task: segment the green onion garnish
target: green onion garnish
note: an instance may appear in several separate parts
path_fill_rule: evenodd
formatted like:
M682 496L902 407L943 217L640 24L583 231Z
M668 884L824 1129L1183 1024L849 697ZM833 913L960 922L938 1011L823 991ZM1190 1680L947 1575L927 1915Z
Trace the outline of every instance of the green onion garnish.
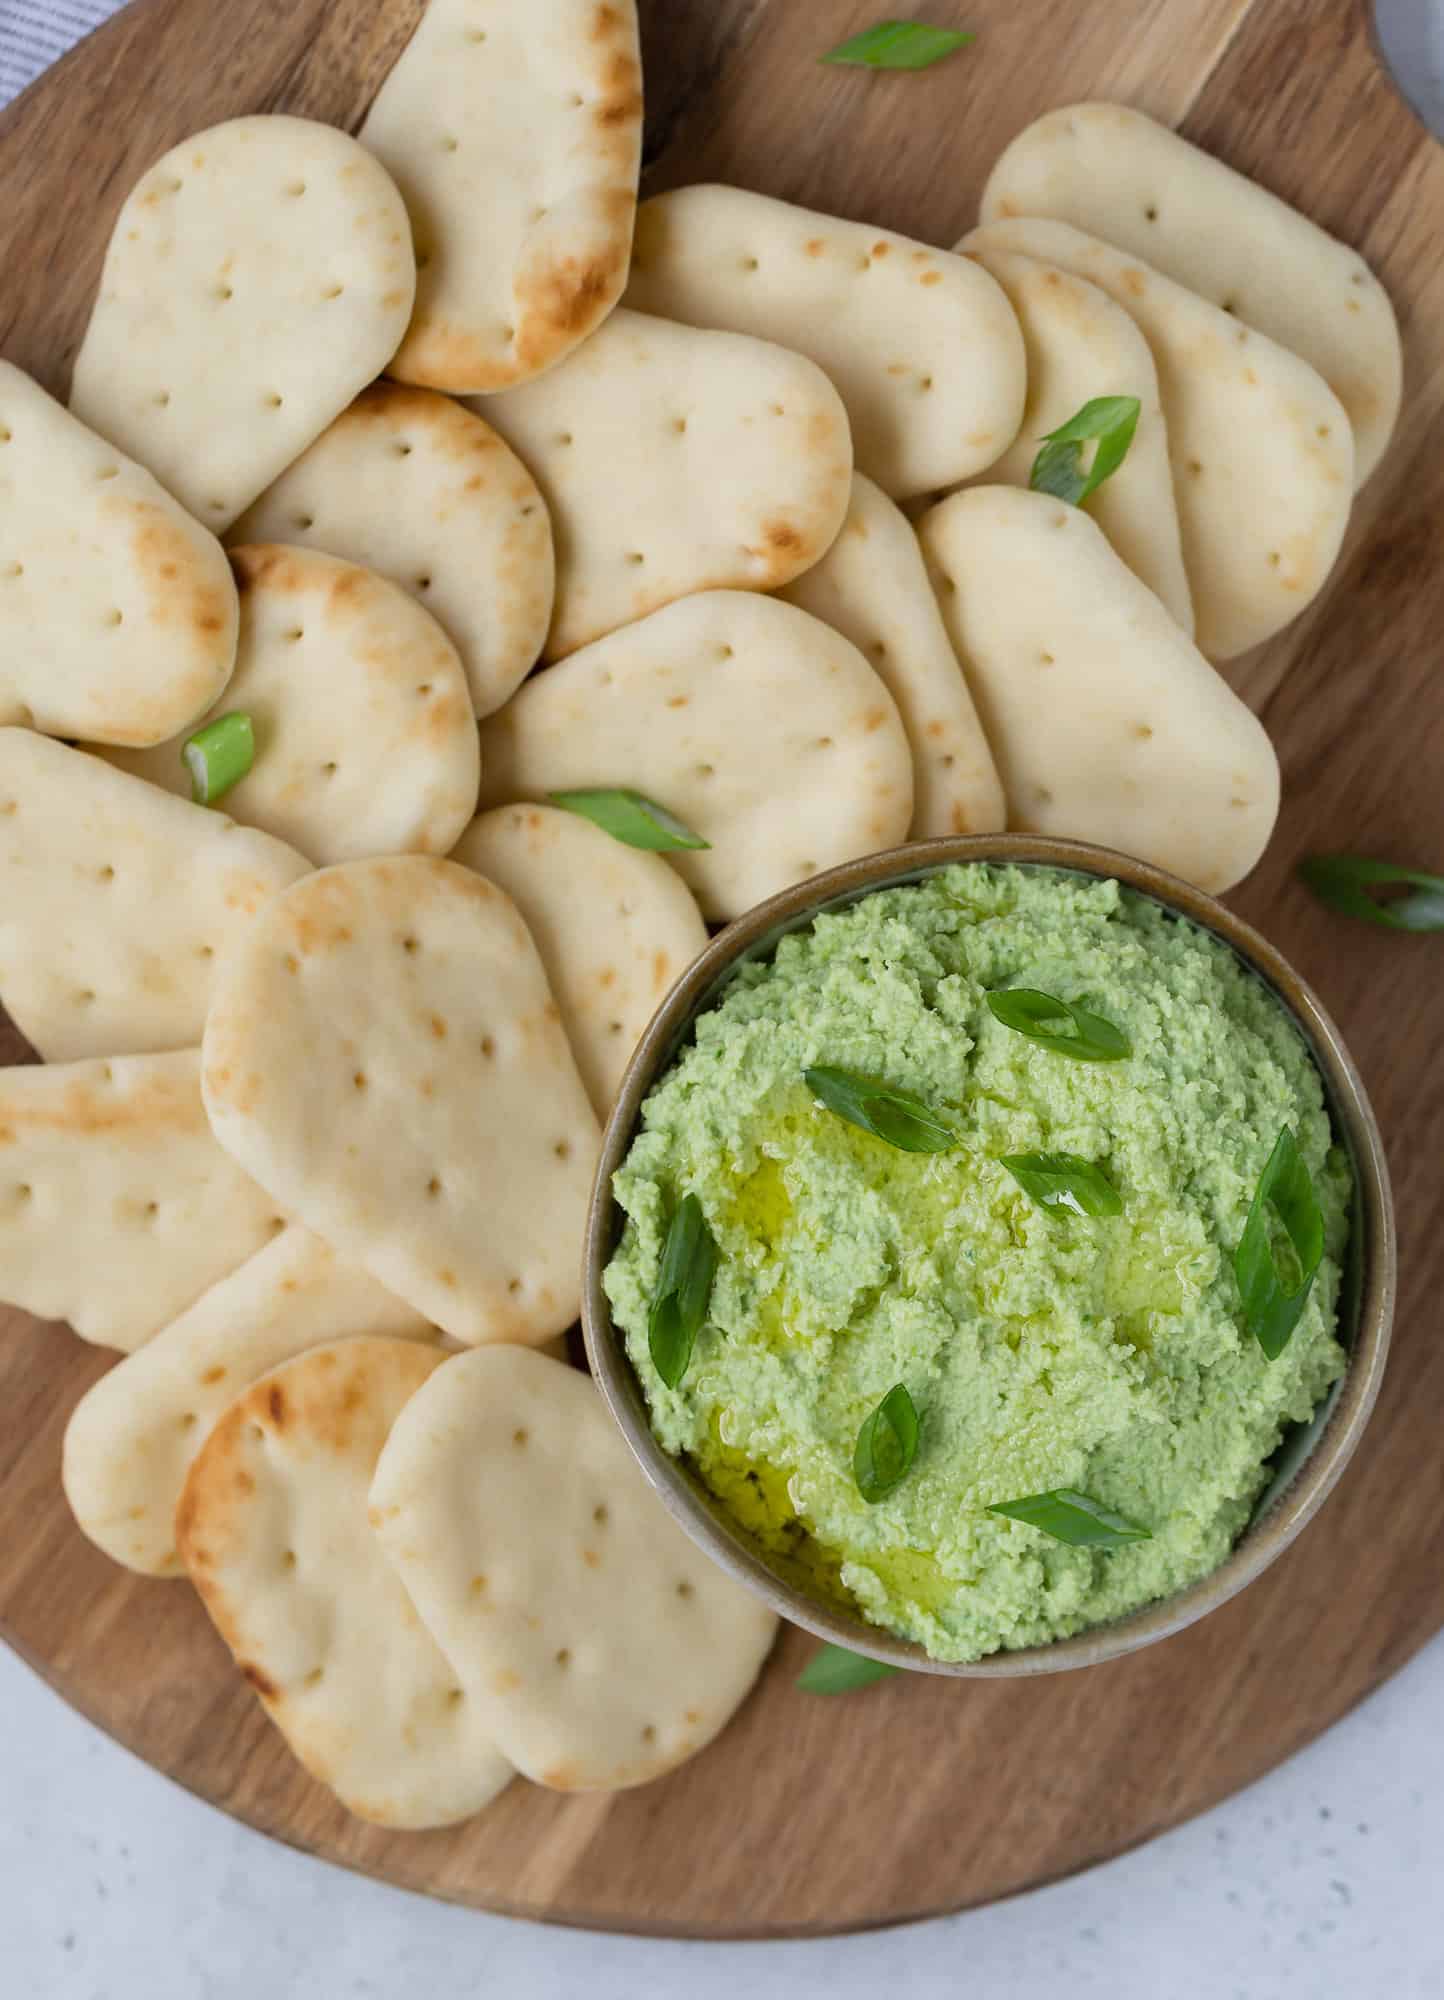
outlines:
M688 1369L698 1331L705 1321L717 1259L717 1249L698 1198L689 1192L679 1203L666 1236L648 1327L650 1356L659 1376L669 1389L677 1387Z
M1311 1177L1290 1127L1284 1126L1261 1176L1234 1259L1246 1325L1269 1360L1276 1359L1285 1349L1302 1314L1324 1252L1324 1226Z
M182 748L182 758L191 776L193 802L212 805L250 772L254 759L254 730L251 716L247 712L235 711L216 718L187 739Z
M906 1386L899 1382L885 1395L860 1428L854 1452L854 1475L860 1495L871 1505L881 1501L901 1482L913 1463L917 1446L919 1422L917 1412Z
M813 1656L797 1679L796 1686L803 1691L814 1694L835 1695L861 1688L900 1671L896 1666L858 1654L835 1644L825 1643Z
M825 53L819 60L823 63L891 70L923 70L976 40L971 32L945 29L910 21L883 21L867 29Z
M1074 1489L1060 1488L989 1506L987 1512L1023 1522L1070 1546L1111 1549L1152 1538L1151 1531L1124 1517L1087 1494Z
M602 788L549 793L552 803L588 819L621 843L646 851L703 850L711 845L662 806L633 790Z
M957 1143L956 1135L917 1098L874 1078L841 1068L818 1066L804 1070L804 1081L823 1106L841 1118L898 1149L920 1154L947 1151Z
M1122 1060L1131 1053L1131 1042L1113 1022L1073 1003L1041 991L1021 987L989 991L985 996L989 1010L1003 1025L1057 1053L1080 1061L1107 1062ZM1047 1024L1066 1021L1071 1024L1071 1033Z
M1109 396L1089 400L1069 421L1046 435L1030 471L1030 488L1078 506L1120 467L1131 445L1141 410L1139 398L1131 396ZM1096 448L1090 469L1082 471L1083 444L1096 439Z
M1298 874L1321 901L1342 913L1385 927L1414 932L1444 931L1444 877L1365 857L1340 854L1307 858L1299 865ZM1406 894L1382 899L1369 893L1369 888L1406 888Z
M1103 1218L1121 1214L1123 1206L1120 1194L1100 1168L1079 1156L1066 1153L1033 1153L1000 1157L1000 1162L1033 1200L1045 1210L1065 1210L1081 1216Z

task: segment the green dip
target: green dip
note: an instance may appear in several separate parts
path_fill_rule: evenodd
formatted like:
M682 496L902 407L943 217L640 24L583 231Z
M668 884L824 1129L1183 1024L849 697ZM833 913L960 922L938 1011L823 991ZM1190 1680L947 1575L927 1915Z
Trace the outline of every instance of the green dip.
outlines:
M774 1554L940 1659L961 1661L1070 1634L1187 1586L1219 1565L1246 1522L1286 1426L1308 1419L1346 1363L1334 1334L1351 1183L1310 1054L1276 999L1219 941L1116 884L1054 872L970 865L869 897L782 940L772 960L745 964L651 1095L614 1192L629 1221L604 1281L663 1447L691 1461L711 1490ZM1261 1172L1286 1122L1312 1175L1325 1222L1326 1256L1290 1345L1271 1363L1243 1326L1232 1261ZM720 1253L708 1319L679 1388L667 1389L648 1357L648 1312L669 1217L685 1192L698 1194ZM816 1063L869 1073L921 1099L960 1133L953 1152L902 1153L817 1105L801 1078ZM1059 1056L992 1018L983 996L1007 984L1034 987L1105 1014L1132 1039L1127 1060L1093 1064ZM1068 1546L986 1507L1059 1487L1077 1488L1152 1531L1152 1539L1108 1552ZM1120 1217L1092 1220L1040 1210L999 1162L1002 1154L1065 1151L1098 1163L1124 1198ZM853 1448L862 1422L896 1382L907 1385L922 1425L913 1468L881 1503L867 1504L853 1480Z

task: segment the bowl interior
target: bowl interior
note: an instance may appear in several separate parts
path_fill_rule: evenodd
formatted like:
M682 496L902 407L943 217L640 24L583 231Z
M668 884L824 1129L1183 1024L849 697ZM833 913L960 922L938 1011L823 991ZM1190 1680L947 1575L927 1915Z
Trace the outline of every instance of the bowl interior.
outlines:
M1351 1456L1378 1393L1392 1317L1395 1245L1387 1166L1367 1094L1335 1027L1309 988L1265 940L1210 896L1143 862L1077 842L1005 834L924 842L846 865L773 898L721 932L664 1001L632 1059L607 1128L590 1211L585 1261L583 1323L591 1369L641 1467L677 1521L724 1568L765 1597L781 1615L833 1642L899 1667L953 1677L997 1677L1066 1670L1114 1658L1179 1630L1241 1590L1287 1547L1320 1506ZM1184 1591L1073 1636L964 1663L941 1662L823 1594L813 1575L767 1552L733 1517L688 1464L665 1453L651 1432L643 1389L612 1316L600 1278L620 1235L623 1217L611 1195L612 1177L629 1148L647 1092L692 1038L696 1018L717 1003L740 964L770 956L783 936L881 889L906 885L968 860L1114 879L1224 941L1251 974L1264 982L1303 1035L1322 1078L1335 1136L1349 1150L1355 1195L1339 1310L1339 1339L1350 1355L1346 1371L1307 1424L1293 1426L1273 1457L1271 1477L1241 1537L1222 1566Z

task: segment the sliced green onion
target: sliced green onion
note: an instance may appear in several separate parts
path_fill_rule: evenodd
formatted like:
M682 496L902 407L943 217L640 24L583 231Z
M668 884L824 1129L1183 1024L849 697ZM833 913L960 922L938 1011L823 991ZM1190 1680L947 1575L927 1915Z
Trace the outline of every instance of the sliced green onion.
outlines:
M1098 397L1087 402L1070 420L1045 436L1030 473L1029 487L1078 506L1120 467L1131 445L1142 408L1137 396ZM1088 472L1082 470L1083 444L1095 440L1097 446Z
M910 21L883 21L867 29L825 53L819 60L823 63L891 70L923 70L976 40L971 32L945 29Z
M1122 1198L1108 1177L1093 1163L1070 1153L1036 1153L1002 1156L1000 1161L1021 1187L1039 1206L1047 1210L1065 1210L1081 1216L1097 1218L1114 1217L1122 1212Z
M990 1012L1005 1026L1055 1052L1079 1061L1110 1062L1125 1059L1131 1052L1131 1042L1116 1025L1104 1017L1043 991L1018 987L990 991L985 995ZM1069 1033L1047 1024L1066 1021L1072 1025Z
M1152 1538L1151 1530L1132 1522L1089 1495L1075 1489L1061 1488L989 1506L987 1512L1023 1522L1070 1546L1111 1549Z
M1365 857L1338 854L1306 858L1298 867L1299 876L1321 901L1340 912L1381 926L1419 933L1444 930L1444 877ZM1406 888L1406 894L1382 899L1369 893L1369 889Z
M922 1101L875 1078L841 1068L816 1065L804 1071L804 1081L823 1106L841 1118L898 1149L918 1153L945 1152L957 1143L956 1135Z
M236 710L217 718L187 738L182 748L182 758L191 776L193 801L205 805L213 804L250 772L254 759L254 732L251 715Z
M698 1332L706 1318L718 1253L697 1195L689 1193L682 1199L672 1219L664 1245L657 1285L649 1315L649 1352L658 1374L669 1389L677 1387L687 1372Z
M705 850L711 845L662 806L633 790L601 788L549 793L553 804L587 818L621 843L646 851Z
M1261 1176L1234 1259L1246 1326L1270 1361L1283 1353L1299 1321L1325 1251L1323 1220L1310 1174L1290 1127L1284 1126ZM1282 1242L1271 1220L1282 1229Z
M797 1679L796 1685L801 1691L822 1695L840 1694L870 1685L901 1670L893 1665L858 1654L835 1644L825 1643L813 1656Z
M860 1428L854 1452L854 1476L861 1496L872 1505L881 1501L904 1479L914 1460L917 1446L919 1424L917 1412L906 1386L899 1382L885 1395Z

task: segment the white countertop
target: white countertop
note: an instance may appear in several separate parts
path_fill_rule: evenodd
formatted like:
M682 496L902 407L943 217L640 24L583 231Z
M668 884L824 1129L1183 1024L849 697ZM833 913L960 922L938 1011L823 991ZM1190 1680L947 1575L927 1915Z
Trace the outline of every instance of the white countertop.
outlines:
M185 1795L92 1730L0 1648L0 1992L9 2000L335 2000L460 2000L482 1994L622 2000L686 1993L689 2000L903 1994L910 2000L965 1993L983 2000L1056 2000L1059 1995L1131 2000L1436 2000L1444 1995L1444 1637L1359 1710L1282 1769L1212 1813L1108 1866L1002 1906L899 1931L791 1945L685 1946L567 1932L455 1910L369 1883L270 1843ZM1381 34L1411 97L1444 125L1444 0L1380 0ZM0 0L0 100L31 68L116 0Z

